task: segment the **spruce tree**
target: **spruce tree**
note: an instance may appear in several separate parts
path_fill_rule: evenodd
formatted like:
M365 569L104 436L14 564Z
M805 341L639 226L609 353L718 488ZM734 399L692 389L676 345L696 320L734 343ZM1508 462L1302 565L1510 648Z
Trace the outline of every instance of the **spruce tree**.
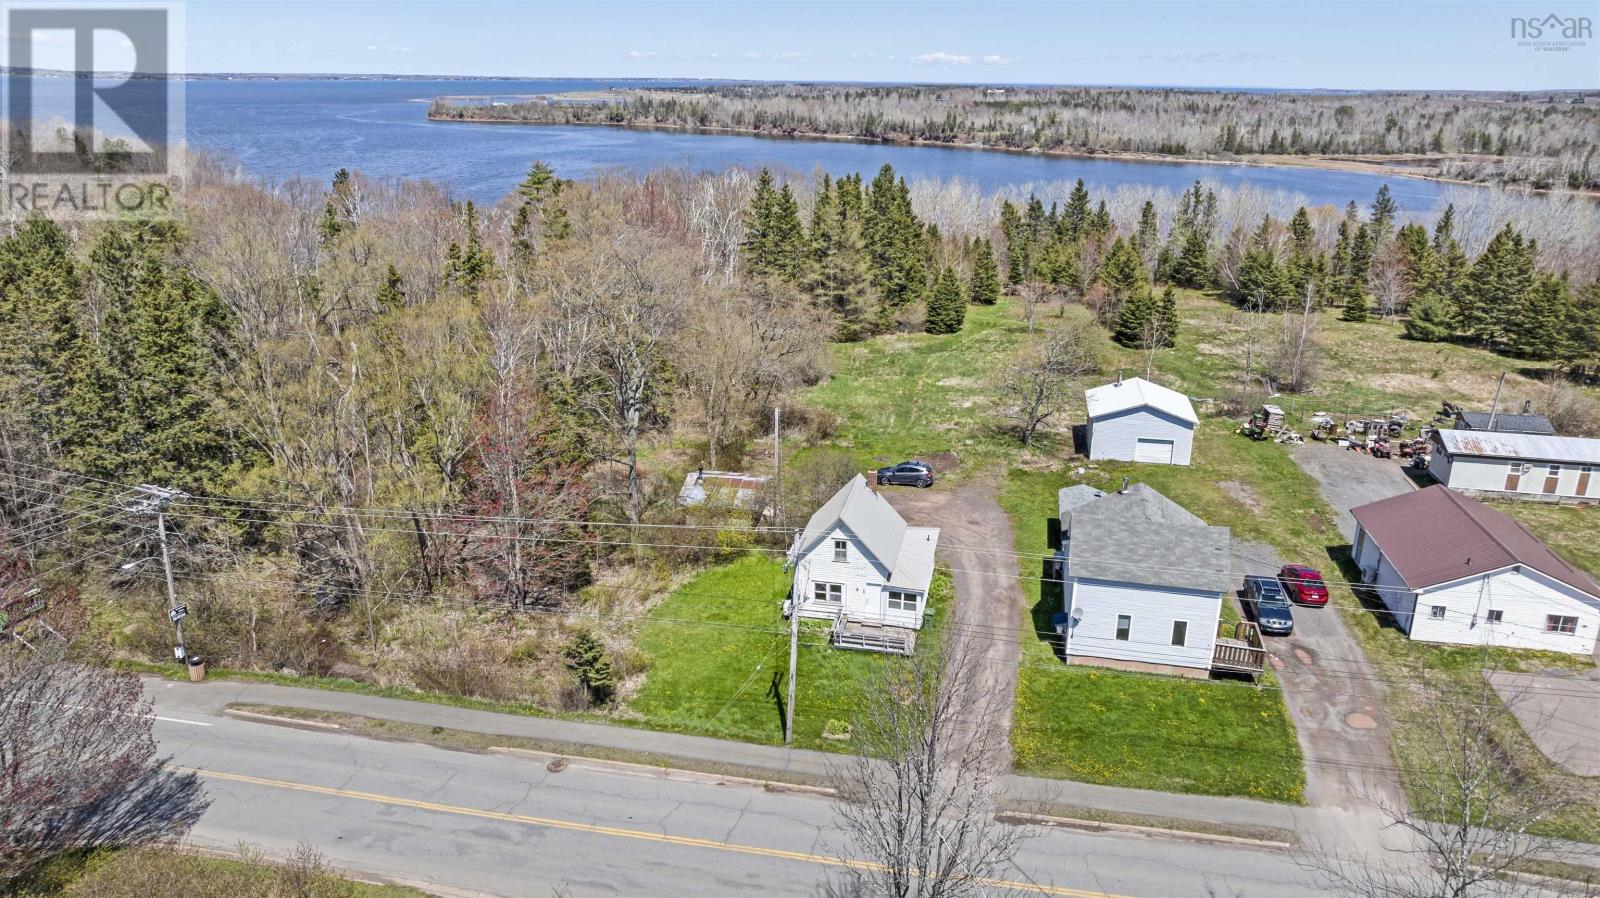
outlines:
M990 241L981 237L976 243L973 269L970 281L969 291L971 302L983 305L993 305L998 301L1001 291L997 263Z
M1170 348L1176 345L1176 337L1178 332L1179 320L1177 302L1174 288L1170 284L1165 287L1152 313L1161 325L1160 332L1162 348Z
M1209 288L1212 284L1212 274L1209 245L1205 233L1197 228L1190 230L1186 236L1173 272L1173 279L1178 285L1195 289Z
M1062 217L1067 237L1077 238L1086 234L1090 227L1092 215L1090 195L1083 180L1078 178L1071 192Z
M1123 346L1135 348L1143 347L1151 322L1156 310L1154 300L1147 288L1140 286L1125 298L1118 307L1113 327L1113 339Z
M945 266L938 277L927 303L925 331L930 334L950 334L959 332L964 324L967 301L955 270L949 266Z
M80 320L84 292L68 238L56 224L41 217L33 217L0 243L0 384L8 395L3 401L17 400L19 407L7 411L8 416L26 421L46 451L57 447L74 376L81 371L83 348Z
M1398 209L1397 204L1392 198L1388 185L1384 184L1380 188L1371 207L1370 225L1374 244L1380 246L1386 244L1391 233Z
M1454 333L1455 325L1453 310L1443 298L1433 293L1424 293L1413 299L1407 309L1409 317L1404 321L1404 332L1407 338L1423 342L1439 342L1449 340Z
M1153 271L1156 265L1156 259L1160 249L1158 216L1153 202L1147 200L1142 207L1138 228L1135 238L1135 245L1147 268Z

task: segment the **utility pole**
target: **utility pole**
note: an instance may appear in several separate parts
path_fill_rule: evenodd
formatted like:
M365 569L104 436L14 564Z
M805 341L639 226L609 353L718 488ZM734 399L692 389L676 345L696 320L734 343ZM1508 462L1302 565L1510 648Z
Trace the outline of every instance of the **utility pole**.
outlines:
M1491 432L1494 432L1498 407L1504 382L1507 373L1503 371L1499 378L1486 429Z
M186 614L186 608L180 610L175 587L165 524L165 512L172 502L187 495L178 490L146 484L137 488L145 498L134 507L134 511L155 515L169 606L169 618L175 627L176 641L174 648L174 658L182 663L187 656L182 620Z
M788 694L785 709L784 745L792 745L794 712L796 689L798 632L799 611L801 596L797 595L792 598L790 608L791 626L789 656L789 669L787 685ZM802 578L797 577L796 582L803 582Z
M774 523L779 522L782 483L781 476L780 430L781 408L776 406L773 409L773 460L774 466L773 511Z

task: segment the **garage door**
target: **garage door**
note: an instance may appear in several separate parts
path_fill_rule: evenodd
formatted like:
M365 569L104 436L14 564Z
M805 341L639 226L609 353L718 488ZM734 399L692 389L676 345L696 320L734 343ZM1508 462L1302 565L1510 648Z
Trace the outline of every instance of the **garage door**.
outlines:
M1173 460L1174 441L1170 440L1141 439L1137 440L1134 460L1139 462L1171 464Z

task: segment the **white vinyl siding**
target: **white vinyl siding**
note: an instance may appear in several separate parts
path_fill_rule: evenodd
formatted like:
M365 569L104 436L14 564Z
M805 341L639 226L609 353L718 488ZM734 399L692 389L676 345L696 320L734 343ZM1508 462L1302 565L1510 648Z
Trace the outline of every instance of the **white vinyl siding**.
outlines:
M847 527L839 525L815 543L810 552L796 559L794 566L794 594L803 597L799 609L802 617L832 619L842 614L852 618L911 628L922 627L925 610L922 593L910 590L895 590L913 599L901 599L891 606L887 584L890 574ZM818 601L815 587L818 583L839 585L840 599L838 603ZM841 540L847 544L842 563L834 543Z
M1417 607L1417 595L1409 589L1379 548L1358 524L1354 545L1354 556L1364 582L1370 585L1394 618L1401 631L1410 632Z
M1538 461L1523 462L1504 459L1459 455L1451 457L1436 449L1430 462L1429 471L1439 481L1449 487L1472 494L1485 494L1509 497L1587 498L1600 500L1600 472L1591 473L1581 494L1578 489L1584 465ZM1523 472L1514 491L1507 491L1508 476L1519 464ZM1557 471L1557 484L1554 494L1546 494L1545 485L1553 466Z
M1188 466L1191 462L1194 424L1145 406L1141 406L1090 420L1088 427L1089 453L1091 459L1140 461L1141 441L1145 441L1144 451L1152 456L1150 461L1155 462L1158 455L1165 459L1159 462ZM1160 444L1170 442L1170 449Z
M1580 598L1580 591L1521 565L1413 592L1401 583L1386 559L1381 559L1378 570L1387 587L1380 594L1402 630L1418 641L1466 645L1484 645L1589 654L1594 651L1600 628L1600 600ZM1575 618L1571 633L1547 628L1550 615Z
M1098 580L1072 578L1066 593L1064 612L1068 619L1066 650L1068 655L1209 669L1221 608L1221 594ZM1185 622L1184 645L1173 645L1176 622ZM1118 639L1121 618L1127 618L1127 638Z

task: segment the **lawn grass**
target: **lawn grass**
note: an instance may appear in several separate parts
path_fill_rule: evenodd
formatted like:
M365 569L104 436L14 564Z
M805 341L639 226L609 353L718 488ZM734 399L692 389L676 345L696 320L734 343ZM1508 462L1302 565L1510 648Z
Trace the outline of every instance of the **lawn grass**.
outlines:
M651 661L645 681L628 705L640 724L655 729L766 744L781 744L790 632L779 608L789 589L790 576L774 558L752 554L699 575L654 607L637 643ZM821 737L829 719L848 723L857 712L863 687L884 664L899 663L896 657L867 652L835 649L827 645L826 623L802 620L796 691L794 744L801 747L848 752L851 743ZM919 651L934 645L935 621L950 603L949 577L941 573L935 576L929 607L931 615L919 637Z
M1572 564L1600 580L1600 506L1577 506L1525 501L1492 502L1495 508L1512 516Z
M1059 585L1042 583L1040 561L1025 559L1022 586L1031 611L1027 619L1012 738L1016 767L1022 773L1113 785L1200 794L1233 795L1289 802L1303 801L1304 780L1298 745L1280 692L1231 681L1190 680L1064 665L1042 635L1050 632L1050 617L1061 609ZM1077 481L1115 490L1131 465L1097 463L1081 477L1072 469L1055 472L1012 471L1003 484L1000 499L1012 523L1017 551L1026 554L1047 554L1056 525L1057 490ZM1250 510L1215 482L1216 477L1248 476L1247 463L1217 452L1218 468L1141 466L1133 479L1147 483L1212 523L1255 528ZM1300 512L1296 494L1274 495L1264 490L1258 499L1284 516ZM1220 438L1222 428L1209 421L1202 431ZM1238 438L1252 459L1259 444ZM1197 440L1196 457L1207 449Z
M0 888L0 895L9 898L138 898L174 896L185 898L276 898L287 895L313 895L322 898L429 898L426 892L404 886L364 882L341 878L325 867L313 870L309 881L291 876L284 865L243 851L238 858L160 849L98 849L85 852L71 852L58 856L31 873Z
M960 456L962 469L982 468L1016 454L1016 438L1003 427L993 381L1010 354L1030 339L1025 324L1016 316L1015 300L1005 299L993 306L970 305L963 330L954 335L891 334L858 343L833 345L834 373L829 380L807 391L801 400L839 415L839 426L832 443L855 454L863 468L947 452Z

